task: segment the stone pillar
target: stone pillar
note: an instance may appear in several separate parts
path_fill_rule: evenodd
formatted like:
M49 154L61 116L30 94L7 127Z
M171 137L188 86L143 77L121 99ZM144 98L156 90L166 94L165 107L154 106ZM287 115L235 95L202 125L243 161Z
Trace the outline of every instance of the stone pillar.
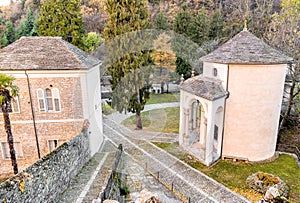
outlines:
M206 137L205 162L208 166L212 163L213 159L213 142L214 122L215 118L213 105L210 103L208 106L207 119L207 130Z

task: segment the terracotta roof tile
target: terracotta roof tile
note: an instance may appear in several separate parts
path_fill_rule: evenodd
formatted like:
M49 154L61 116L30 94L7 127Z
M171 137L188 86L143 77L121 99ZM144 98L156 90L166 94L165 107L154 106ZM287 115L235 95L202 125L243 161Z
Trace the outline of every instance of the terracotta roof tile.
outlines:
M222 86L221 81L216 79L200 76L196 76L186 80L180 87L181 89L186 91L190 93L206 99L212 101L225 96L227 95L227 93Z
M285 55L281 52L271 47L255 36L246 30L243 30L227 42L217 49L209 54L201 58L202 61L219 63L232 64L282 64L287 63L293 59Z
M6 47L0 50L0 69L5 70L72 70L87 69L91 68L100 63L100 61L83 51L71 44L65 41L60 37L21 37L20 39Z

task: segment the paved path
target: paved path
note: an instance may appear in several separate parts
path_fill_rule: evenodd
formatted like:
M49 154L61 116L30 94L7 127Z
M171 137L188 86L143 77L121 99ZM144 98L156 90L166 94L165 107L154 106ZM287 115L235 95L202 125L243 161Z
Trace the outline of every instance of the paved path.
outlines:
M179 106L179 102L170 102L172 103L167 103L155 104L145 105L143 112L146 111L157 109L167 108L172 107L177 107ZM112 114L108 115L107 114L107 118L114 120L116 123L120 124L122 121L131 116L135 114L129 113L124 114L126 113L113 112Z
M158 196L160 200L165 203L177 203L181 202L202 203L210 202L235 203L245 203L250 201L237 194L200 172L192 168L186 164L152 144L150 141L176 141L177 135L158 133L154 133L139 131L131 131L120 124L124 118L131 115L123 116L115 112L114 116L104 116L104 133L105 141L99 152L85 165L81 171L72 181L69 187L57 201L60 203L66 202L79 203L90 203L93 199L97 199L109 172L111 170L115 153L119 144L123 145L125 155L123 156L122 171L126 174L127 184L129 188L132 201L128 200L127 202L133 203L141 190L146 188ZM178 106L178 102L159 105L147 105L145 110Z
M107 140L109 140L116 145L122 144L125 152L133 158L140 166L145 167L147 171L155 176L167 187L171 189L179 196L181 196L182 200L198 203L214 202L237 203L249 202L248 200L230 190L204 174L196 170L169 154L157 147L145 139L140 139L144 136L138 135L144 133L140 131L131 131L123 126L118 124L105 116L104 121L104 133Z

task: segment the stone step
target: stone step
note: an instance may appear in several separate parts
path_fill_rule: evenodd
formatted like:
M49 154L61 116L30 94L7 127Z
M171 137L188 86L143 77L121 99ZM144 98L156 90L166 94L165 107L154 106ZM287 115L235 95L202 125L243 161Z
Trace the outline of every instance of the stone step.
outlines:
M60 203L71 202L77 203L84 202L92 202L93 199L97 199L98 196L101 191L104 181L109 175L111 170L115 155L115 151L109 152L106 151L97 153L91 158L91 160L84 165L81 170L76 177L72 179L68 187L58 199L56 202Z

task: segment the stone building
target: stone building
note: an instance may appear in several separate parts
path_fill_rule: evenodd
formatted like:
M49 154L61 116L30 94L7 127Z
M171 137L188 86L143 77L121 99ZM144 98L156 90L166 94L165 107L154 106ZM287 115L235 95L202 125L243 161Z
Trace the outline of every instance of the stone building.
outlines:
M210 165L221 158L228 158L239 159L256 162L266 160L274 155L276 146L278 127L287 63L293 59L272 48L256 37L245 29L220 47L211 53L201 58L203 62L203 75L188 79L181 85L180 124L179 141L181 146L192 153L206 165Z
M102 119L99 66L101 62L59 37L23 37L12 44L0 50L0 73L4 73L15 77L15 83L19 88L19 95L15 99L12 106L13 111L10 116L19 170L28 166L38 159L38 149L39 147L41 157L47 154L63 143L77 134L82 128L83 120L88 119L90 123L89 134L91 156L98 151L103 139ZM0 141L1 156L0 163L0 167L1 173L10 172L12 168L10 158L6 135L3 124L3 119L1 116Z

